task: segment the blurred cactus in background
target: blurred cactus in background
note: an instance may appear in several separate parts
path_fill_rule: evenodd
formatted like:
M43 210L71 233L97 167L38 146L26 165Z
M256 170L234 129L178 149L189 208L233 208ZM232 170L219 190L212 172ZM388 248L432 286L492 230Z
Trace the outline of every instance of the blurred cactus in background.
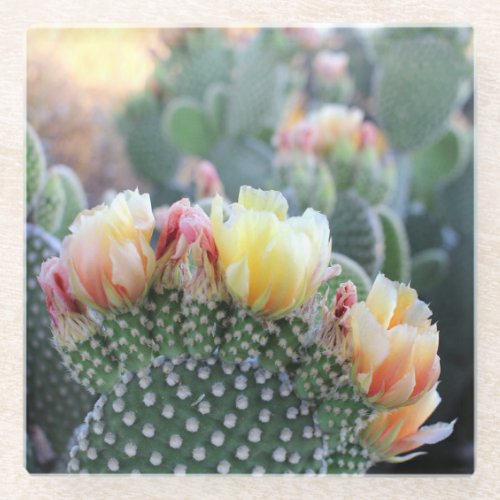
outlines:
M128 86L103 115L101 110L84 119L98 124L98 130L81 137L89 147L72 157L57 151L58 138L76 136L79 127L48 126L42 93L30 82L32 124L26 132L27 249L28 449L32 472L59 471L71 452L69 470L97 472L367 472L471 472L473 468L474 112L472 30L468 28L305 28L245 28L144 30L142 79L142 85ZM100 286L88 295L78 243L72 246L77 264L54 260L42 273L52 317L55 339L51 341L40 288L33 278L45 258L56 255L71 226L70 242L81 241L76 233L101 234L103 243L96 252L110 256L91 279ZM441 380L438 393L401 366L390 364L398 352L408 368L422 353L418 335L435 338L424 304L430 303L440 331ZM427 456L399 464L400 454L450 434L453 424L420 427L436 408L435 418L449 423L458 418L454 433ZM89 219L75 219L88 201L104 202L102 227L89 229ZM107 217L126 212L130 226L108 240L104 236ZM72 106L49 116L79 115L78 90L49 101ZM427 393L407 406L387 404L401 399L413 382ZM118 252L116 235L132 235L137 259ZM152 212L132 194L118 196L117 191L138 186L150 193ZM316 259L334 270L324 282L310 272ZM71 409L62 404L52 410L56 380ZM327 257L318 255L328 226L333 244ZM310 263L300 288L294 280L303 260ZM132 47L118 29L113 47ZM241 186L282 192L269 198ZM82 160L96 173L91 180L82 175ZM405 309L406 299L418 309L418 321ZM287 269L274 255L286 250ZM275 317L264 305L283 306ZM290 295L276 292L284 279ZM277 228L287 244L271 238ZM385 307L396 312L381 322ZM120 272L126 262L133 279ZM398 342L384 334L398 330ZM98 396L99 400L75 433Z

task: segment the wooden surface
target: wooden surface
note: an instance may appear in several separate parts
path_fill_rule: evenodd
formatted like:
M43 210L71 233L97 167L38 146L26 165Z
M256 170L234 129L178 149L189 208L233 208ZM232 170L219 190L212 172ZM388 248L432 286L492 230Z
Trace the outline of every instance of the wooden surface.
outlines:
M498 498L500 489L500 387L500 294L498 289L500 266L500 4L497 0L452 0L439 2L427 0L329 1L213 0L209 2L161 0L88 0L71 4L62 0L26 1L3 0L0 4L1 77L0 122L1 131L0 150L0 274L2 281L0 296L1 335L0 340L0 471L0 498L7 498L254 498L425 498ZM476 81L478 110L476 121L477 223L477 346L476 471L473 476L340 478L336 477L308 478L304 477L224 478L205 476L182 478L158 477L103 477L30 476L24 469L24 353L23 258L24 186L23 169L25 114L25 38L27 27L44 25L108 25L135 26L139 24L152 26L193 25L216 26L234 24L289 25L317 21L347 24L364 23L473 25L475 32Z

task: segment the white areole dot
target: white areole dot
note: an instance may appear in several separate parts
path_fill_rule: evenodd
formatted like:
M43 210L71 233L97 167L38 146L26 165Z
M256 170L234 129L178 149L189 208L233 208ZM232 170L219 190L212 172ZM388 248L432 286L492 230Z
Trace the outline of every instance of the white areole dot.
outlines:
M169 419L173 417L175 413L174 407L170 404L165 404L162 411L162 416L165 418Z
M255 443L259 442L261 438L262 430L258 428L252 428L249 432L248 436L248 440L251 442Z
M200 402L198 406L198 410L202 415L210 413L211 407L210 402L206 400L204 400Z
M297 452L293 452L289 457L288 459L289 463L294 464L298 464L300 460L300 454Z
M189 387L185 385L183 385L179 387L176 394L179 399L183 400L192 395L191 391Z
M239 446L236 451L236 457L240 460L244 460L248 459L249 455L249 451L250 451L248 447L244 445L240 446Z
M194 417L191 417L186 420L186 430L190 432L197 432L199 428L199 423L198 419Z
M272 456L275 461L279 463L281 463L285 461L286 457L286 452L285 448L281 447L277 447L273 452Z
M125 413L122 419L123 422L128 426L129 426L133 425L136 419L136 416L134 412L133 411L129 411Z
M265 474L265 468L259 465L258 465L253 468L252 473L253 476L261 476Z
M284 442L289 442L292 436L292 431L288 428L283 428L280 434L280 439Z
M273 398L273 393L274 395L273 389L265 387L261 392L261 399L264 401L268 402L272 400Z
M110 458L107 463L108 469L114 472L115 472L119 470L119 463L117 459L115 458Z
M147 423L143 426L142 430L142 434L146 437L150 438L154 436L155 434L155 428L151 423Z
M163 458L160 452L156 451L155 451L151 454L150 459L150 463L154 466L159 466L162 462L162 458Z
M177 475L181 476L186 474L187 470L187 466L183 464L177 464L174 469L174 474Z
M192 455L194 460L198 461L202 461L205 459L206 455L205 448L203 447L197 447L193 449L193 451Z
M87 451L87 457L91 460L95 460L97 457L97 452L95 448L93 447L89 447Z
M225 392L225 388L223 383L221 382L217 382L212 385L212 394L217 397L219 397L223 396Z
M242 390L246 389L247 385L247 377L243 375L240 375L236 377L234 387L238 390Z
M259 413L259 421L261 421L263 423L268 423L270 420L271 414L270 410L263 408Z
M227 460L222 460L217 466L217 472L221 474L225 474L229 473L229 472L231 465Z
M248 405L248 399L247 397L243 395L239 395L236 399L236 408L240 410L244 410L247 409Z
M171 436L169 442L170 447L174 448L175 449L179 449L182 445L183 440L181 436L177 434L175 434Z
M129 442L125 445L124 450L125 454L129 457L134 457L136 454L137 450L137 446L136 444L132 442Z
M220 447L224 443L225 437L224 433L221 431L216 431L212 433L211 438L211 443L215 446Z
M150 407L154 405L156 401L156 394L153 392L148 392L144 395L143 400L143 404L144 402L145 406Z
M104 440L107 444L112 445L116 442L116 436L115 434L111 432L107 432L104 437ZM81 445L80 446L81 448Z
M226 428L230 429L235 427L237 419L236 415L231 413L225 415L223 424Z

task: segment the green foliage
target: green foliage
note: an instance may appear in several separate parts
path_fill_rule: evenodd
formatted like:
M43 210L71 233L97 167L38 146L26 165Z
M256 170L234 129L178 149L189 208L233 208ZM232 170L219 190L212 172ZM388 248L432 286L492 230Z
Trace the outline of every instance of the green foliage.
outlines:
M394 148L404 151L411 150L431 141L438 135L456 104L460 83L467 70L464 58L447 41L431 36L425 36L402 41L394 45L382 62L376 89L377 116L388 135L389 141Z
M46 160L40 140L37 134L30 124L28 124L26 134L26 197L27 211L30 211L39 194L42 189L45 182L46 170Z
M447 274L450 266L450 259L448 254L445 250L438 248L431 248L422 251L413 256L411 263L411 269L412 287L416 289L419 293L425 292L441 283Z
M390 279L402 282L408 282L410 277L410 248L404 224L398 215L386 206L380 206L377 210L377 214L382 225L384 236L384 246L385 250L384 261L382 267L382 272Z
M213 83L228 82L233 62L233 52L224 44L223 35L217 30L198 30L186 34L184 39L179 46L175 47L170 58L160 64L157 70L166 88L168 94L176 96L186 96L201 102L206 91Z
M87 202L86 196L80 181L78 177L72 169L63 165L57 165L49 169L46 183L41 193L35 208L34 217L38 225L51 234L61 239L69 233L69 227L79 212L87 207Z
M215 139L215 134L209 120L202 107L193 100L186 98L178 98L171 101L169 105L166 109L166 114L164 120L164 126L168 137L173 144L180 150L186 153L195 155L206 156L211 149Z
M336 207L330 218L330 224L333 248L338 252L346 255L362 266L369 276L374 276L380 269L383 263L384 255L384 236L381 224L376 214L366 201L351 191L346 191L338 195Z
M46 435L54 451L59 454L64 452L66 444L74 429L91 407L94 401L84 388L72 380L68 371L63 365L57 352L53 347L49 316L46 309L44 295L37 281L41 263L48 258L59 254L60 243L55 239L36 226L28 225L27 229L26 264L27 305L26 316L27 323L26 340L26 383L27 389L26 400L28 425L38 425Z
M144 93L134 97L128 102L123 112L118 119L118 126L125 139L127 152L134 170L139 176L148 180L153 183L167 186L175 171L178 160L178 154L176 149L162 131L162 106L159 100L148 92ZM163 202L175 201L171 199Z
M251 134L256 136L261 128L274 128L280 116L286 95L285 88L287 82L286 71L277 65L277 61L272 52L265 50L265 46L258 39L237 55L233 76L228 92L227 129L229 134L238 136Z
M413 197L423 202L429 207L433 207L436 199L436 195L440 187L461 175L465 168L470 155L471 145L471 139L465 131L459 130L455 127L448 130L434 143L415 152L412 156L412 185Z
M271 171L272 153L269 147L257 139L248 138L240 139L231 139L227 138L218 142L210 153L208 159L216 166L224 186L226 194L231 200L237 200L240 186L245 185L249 185L256 188L265 188L270 181L269 176Z

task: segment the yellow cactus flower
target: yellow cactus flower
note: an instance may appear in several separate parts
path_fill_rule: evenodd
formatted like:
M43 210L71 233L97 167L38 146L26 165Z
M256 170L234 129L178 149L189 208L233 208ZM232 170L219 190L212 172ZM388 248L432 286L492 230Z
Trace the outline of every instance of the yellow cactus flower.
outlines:
M441 441L448 437L453 431L455 421L448 423L438 423L428 426L421 427L437 407L441 400L435 387L414 404L390 411L383 411L377 414L374 419L363 432L362 439L363 444L368 447L378 460L383 460L391 462L403 462L426 452L418 452L403 456L399 456L426 444L433 444Z
M226 284L230 293L235 299L255 312L270 318L277 318L285 315L306 302L317 290L322 281L329 278L336 270L328 267L331 251L331 243L328 222L325 216L311 209L307 209L301 217L286 218L288 207L287 201L282 194L276 191L264 191L245 186L240 189L238 202L230 205L230 218L223 222L223 200L219 195L213 200L211 216L212 230L220 255L220 261L225 273Z
M393 408L414 402L435 385L440 373L440 361L437 353L439 341L439 333L435 324L431 324L431 312L427 305L418 299L416 291L408 286L394 282L379 273L365 302L356 303L350 311L350 339L354 378L370 401L389 408Z
M76 299L89 306L101 310L129 306L144 296L148 289L155 266L155 254L149 243L154 227L154 219L148 194L140 195L137 190L118 194L109 205L101 205L91 210L85 210L80 213L70 227L71 234L64 239L61 259L68 270L71 290Z

